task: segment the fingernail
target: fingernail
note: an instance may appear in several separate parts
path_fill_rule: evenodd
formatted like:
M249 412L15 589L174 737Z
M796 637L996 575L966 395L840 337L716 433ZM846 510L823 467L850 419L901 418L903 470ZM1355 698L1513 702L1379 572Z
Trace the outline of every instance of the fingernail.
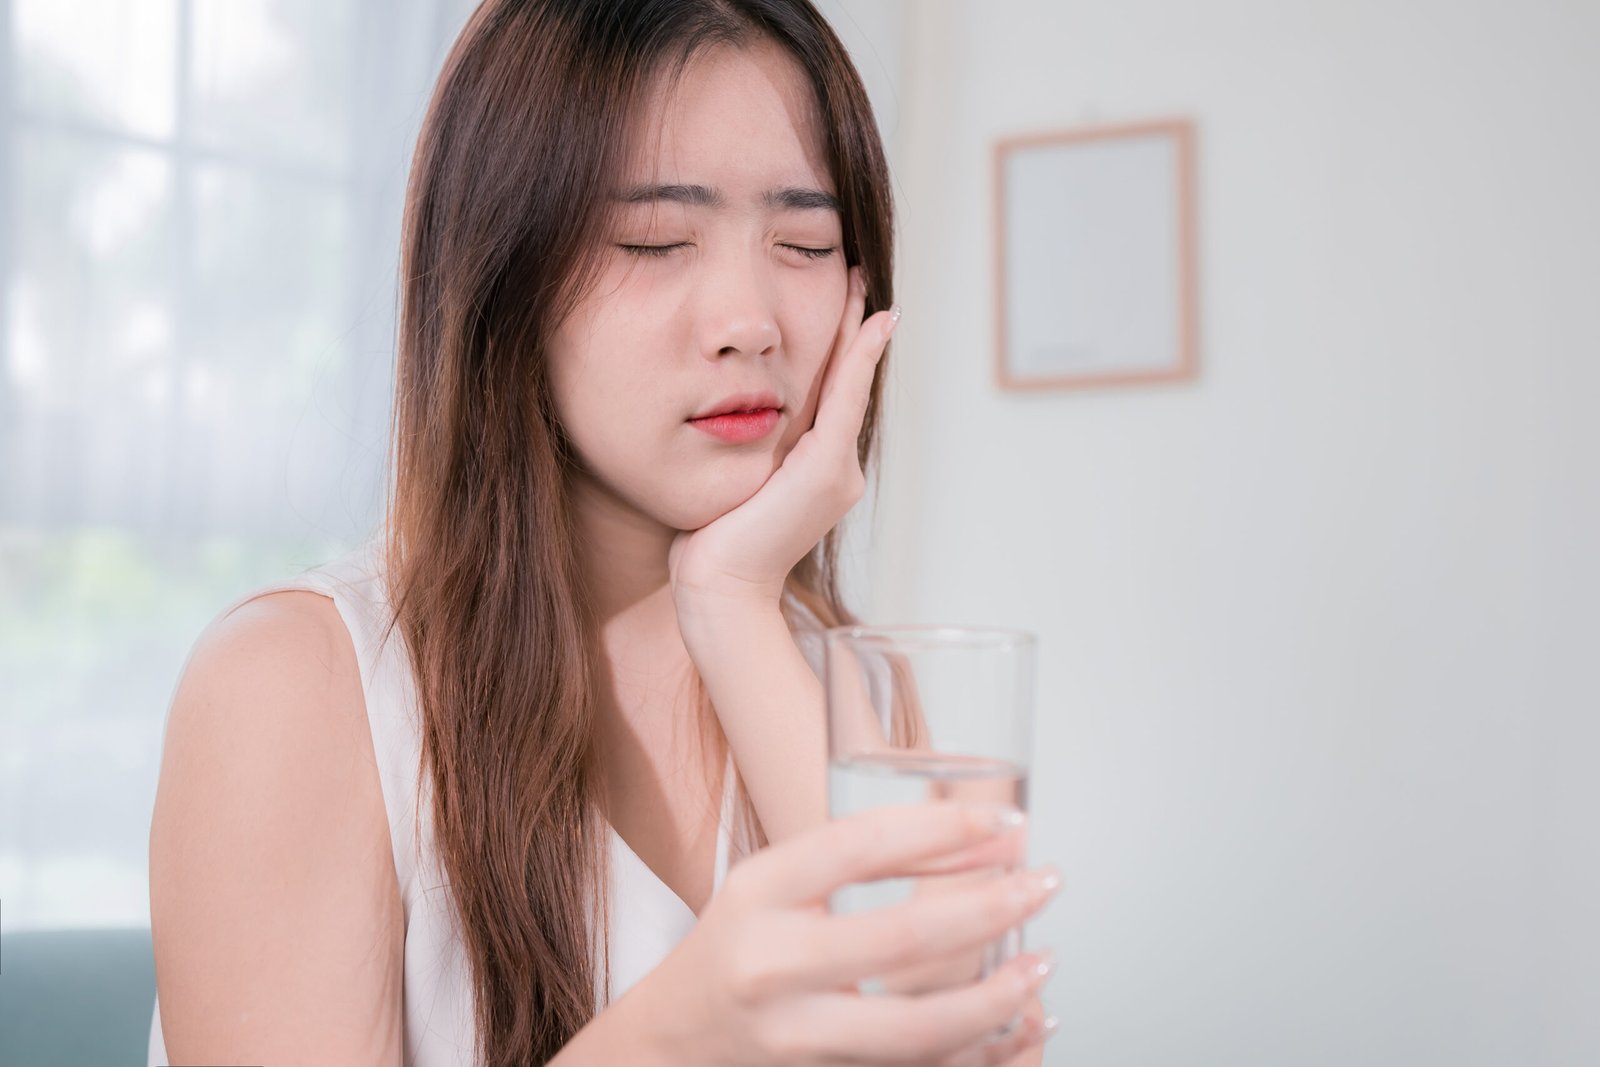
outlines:
M1024 993L1036 993L1044 984L1055 968L1055 956L1052 950L1046 949L1036 955L1033 962L1021 965L1018 970L1024 985Z
M975 832L994 834L1002 834L1013 830L1022 825L1025 819L1023 812L1015 806L993 802L970 802L960 806L971 830Z
M1060 877L1052 870L1033 870L1031 871L1020 871L1011 876L1006 892L1010 905L1018 909L1032 909L1037 907L1060 887Z
M1019 809L1012 808L994 813L991 825L991 831L995 833L1004 833L1015 829L1023 825L1025 821L1025 814Z

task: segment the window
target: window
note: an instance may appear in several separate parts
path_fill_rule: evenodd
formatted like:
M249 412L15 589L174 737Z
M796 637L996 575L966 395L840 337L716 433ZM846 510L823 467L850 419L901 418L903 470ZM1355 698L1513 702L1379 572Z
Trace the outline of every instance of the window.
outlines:
M452 0L0 0L0 441L0 894L7 928L148 924L147 847L165 711L188 649L209 619L239 595L339 554L373 532L383 501L401 202L410 152L440 61L472 5Z

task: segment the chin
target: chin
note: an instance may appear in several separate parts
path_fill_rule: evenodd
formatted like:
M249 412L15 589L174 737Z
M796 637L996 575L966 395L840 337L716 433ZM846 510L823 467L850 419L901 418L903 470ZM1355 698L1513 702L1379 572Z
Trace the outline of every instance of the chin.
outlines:
M668 524L677 530L693 530L700 529L749 500L764 484L776 467L776 462L763 457L759 466L755 463L705 479L692 494L686 494L666 509L669 513Z

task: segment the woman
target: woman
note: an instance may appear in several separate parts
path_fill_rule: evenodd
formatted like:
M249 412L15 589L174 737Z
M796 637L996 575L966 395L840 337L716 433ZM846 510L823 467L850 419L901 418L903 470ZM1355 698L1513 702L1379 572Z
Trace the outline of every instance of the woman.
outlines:
M890 332L891 216L882 149L861 84L836 38L806 0L489 0L472 17L444 66L415 155L407 205L391 507L382 535L353 556L242 600L198 641L171 708L151 842L152 916L161 997L151 1042L153 1062L527 1064L999 1063L1040 1042L1038 957L1031 952L984 981L919 996L855 996L857 978L974 950L1036 911L1052 887L1035 873L862 916L828 916L823 901L838 884L1017 851L1015 825L952 803L826 821L822 690L801 645L820 628L853 620L837 594L835 525L864 492ZM981 1039L1021 1011L1028 1022L998 1042Z

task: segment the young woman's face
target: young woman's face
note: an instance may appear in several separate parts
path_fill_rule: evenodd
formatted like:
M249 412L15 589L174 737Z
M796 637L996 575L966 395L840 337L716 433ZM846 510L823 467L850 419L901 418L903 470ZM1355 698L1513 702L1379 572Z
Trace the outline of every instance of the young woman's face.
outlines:
M749 498L761 487L813 421L821 377L845 307L847 284L841 225L812 89L798 65L774 44L718 48L697 56L671 94L658 90L641 122L640 150L622 178L620 220L605 241L597 283L549 341L550 372L557 413L584 466L583 486L672 529L697 529ZM770 394L780 409L774 426L758 439L730 443L690 421L740 394Z

